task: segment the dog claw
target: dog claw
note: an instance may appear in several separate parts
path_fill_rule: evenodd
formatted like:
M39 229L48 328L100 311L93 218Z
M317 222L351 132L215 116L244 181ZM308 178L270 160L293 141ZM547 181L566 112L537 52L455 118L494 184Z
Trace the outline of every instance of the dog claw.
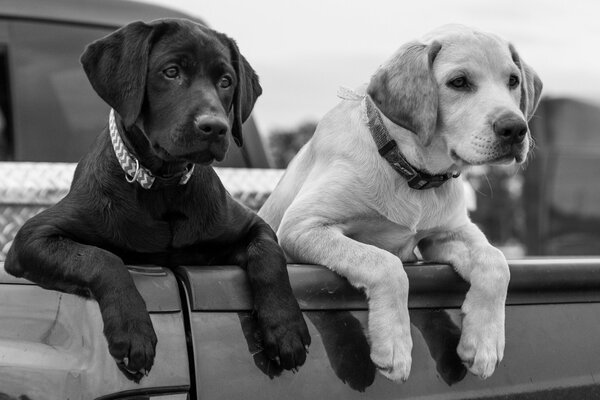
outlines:
M140 373L137 371L130 370L129 368L125 367L125 370L130 373L134 375L136 375Z
M304 346L306 354L309 354L309 346L307 345Z
M387 373L391 373L393 369L392 367L385 367L377 366L378 369L383 372Z

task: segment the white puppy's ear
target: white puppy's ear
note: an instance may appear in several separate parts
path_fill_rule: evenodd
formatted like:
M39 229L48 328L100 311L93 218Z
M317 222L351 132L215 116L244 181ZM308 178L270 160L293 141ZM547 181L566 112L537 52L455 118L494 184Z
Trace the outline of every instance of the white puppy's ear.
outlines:
M426 147L429 143L436 127L438 107L438 92L437 83L433 75L432 67L434 60L441 48L441 43L433 41L429 46L418 42L410 42L400 48L372 77L368 87L367 92L384 115L395 123L413 132L419 136Z
M539 102L543 87L543 83L535 71L521 59L515 48L510 43L509 47L513 61L519 68L521 72L521 91L520 108L528 122L535 112Z

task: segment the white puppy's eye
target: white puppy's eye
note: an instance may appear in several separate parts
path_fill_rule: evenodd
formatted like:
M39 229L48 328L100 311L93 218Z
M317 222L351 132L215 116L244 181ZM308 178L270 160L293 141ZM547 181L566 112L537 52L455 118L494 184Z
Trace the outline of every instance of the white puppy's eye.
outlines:
M453 88L458 89L468 89L470 85L466 77L462 76L453 79L448 82L448 85Z
M520 81L519 77L518 76L513 74L513 75L510 76L509 81L509 87L511 88L515 88L519 85Z

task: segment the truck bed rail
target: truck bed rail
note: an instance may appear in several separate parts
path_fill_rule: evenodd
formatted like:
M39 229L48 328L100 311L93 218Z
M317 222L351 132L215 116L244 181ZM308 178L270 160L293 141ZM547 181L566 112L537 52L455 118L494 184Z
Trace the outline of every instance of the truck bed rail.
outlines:
M0 261L5 260L6 254L16 233L26 220L54 204L60 200L68 193L76 165L75 163L0 162L0 219ZM215 170L225 187L234 198L254 210L258 210L275 187L284 171L276 169L260 169L222 168L216 167Z

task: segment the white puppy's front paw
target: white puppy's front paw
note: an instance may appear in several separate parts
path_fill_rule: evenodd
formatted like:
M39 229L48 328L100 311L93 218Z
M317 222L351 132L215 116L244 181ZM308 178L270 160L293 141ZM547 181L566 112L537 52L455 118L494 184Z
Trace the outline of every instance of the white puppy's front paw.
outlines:
M502 360L504 353L505 342L504 329L504 314L502 311L494 313L488 311L480 308L481 309L472 309L464 317L461 337L457 350L459 356L469 371L483 379L490 377L493 373L496 367Z
M371 350L371 358L373 362L377 367L380 373L390 380L398 382L406 382L410 373L412 361L411 355L412 347L412 341L409 328L404 328L400 326L396 326L391 329L379 329L376 333L370 328Z

